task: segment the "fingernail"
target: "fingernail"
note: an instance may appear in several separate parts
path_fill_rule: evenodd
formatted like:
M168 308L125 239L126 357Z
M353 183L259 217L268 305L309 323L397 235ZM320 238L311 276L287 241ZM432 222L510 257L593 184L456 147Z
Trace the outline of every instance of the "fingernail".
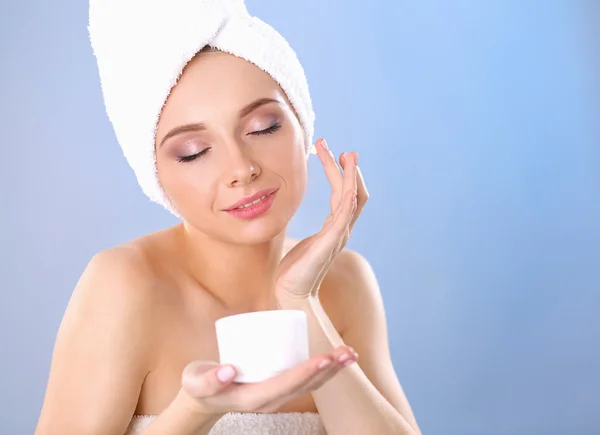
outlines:
M319 369L322 369L330 365L331 364L331 360L329 359L328 359L321 361L321 362L318 366Z
M321 144L325 150L329 150L326 140L323 137L321 140Z
M347 354L342 354L338 359L339 363L345 364L348 359L350 359L350 356Z
M217 375L218 379L222 382L227 382L232 379L235 375L235 372L233 368L229 366L224 366L217 371Z
M354 162L356 166L358 163L358 153L354 152Z
M348 366L356 361L353 359L348 359L347 361L343 363L344 368L345 367Z

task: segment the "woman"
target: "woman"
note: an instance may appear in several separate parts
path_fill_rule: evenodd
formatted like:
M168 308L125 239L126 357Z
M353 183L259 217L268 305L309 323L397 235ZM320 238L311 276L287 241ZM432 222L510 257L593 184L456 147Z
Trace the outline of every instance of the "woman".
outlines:
M139 121L147 105L142 103L133 116L126 103L118 106L127 122L119 124L108 97L112 70L101 72L107 105L121 143L146 193L159 187L165 206L181 218L181 223L94 255L78 283L58 331L46 394L36 434L144 434L179 435L256 433L317 434L416 434L420 432L392 365L388 348L384 312L376 281L363 257L343 248L368 195L358 167L356 153L341 154L338 164L322 139L315 146L332 188L331 213L319 233L298 243L285 237L286 226L301 202L306 186L306 162L310 124L310 105L301 106L301 92L285 91L274 76L241 57L210 47L226 46L225 36L209 45L202 40L164 101L153 134L152 163L157 185L148 184L125 144L136 135L120 131ZM305 310L309 324L310 360L278 376L256 384L234 384L235 367L219 366L214 324L217 319L231 314L276 309ZM125 20L112 17L111 28L120 40L112 50L127 49L127 36L114 29ZM231 27L244 14L238 10L222 9ZM164 13L177 8L172 3L155 12L165 21ZM177 12L182 20L190 13L183 8ZM152 59L163 60L157 47ZM127 78L136 78L136 71L127 70ZM132 100L146 95L131 91ZM100 64L102 48L95 47Z

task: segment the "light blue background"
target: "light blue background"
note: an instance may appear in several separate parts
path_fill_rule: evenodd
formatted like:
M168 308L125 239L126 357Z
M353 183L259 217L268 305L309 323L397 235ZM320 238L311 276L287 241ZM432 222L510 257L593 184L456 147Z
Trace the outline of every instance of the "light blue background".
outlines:
M386 306L394 364L425 434L600 434L600 319L600 128L598 48L598 7L596 1L490 1L460 0L341 2L248 0L248 10L276 27L291 43L306 69L317 114L316 135L325 136L335 152L356 149L372 196L349 245L369 258L379 278ZM0 307L0 395L0 434L32 434L41 405L56 331L72 289L90 257L98 251L176 222L170 215L144 197L117 144L103 106L96 67L87 36L87 2L61 0L50 2L27 0L0 4L1 262L3 280ZM306 201L293 223L291 234L300 238L319 228L327 212L329 190L316 159L310 162L311 182Z

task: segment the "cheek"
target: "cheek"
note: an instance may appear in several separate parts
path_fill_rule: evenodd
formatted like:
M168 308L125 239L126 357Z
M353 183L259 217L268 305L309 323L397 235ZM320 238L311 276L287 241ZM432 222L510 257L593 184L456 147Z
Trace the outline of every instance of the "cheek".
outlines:
M303 148L296 152L293 156L291 160L292 173L296 182L296 187L301 197L304 193L306 188L307 180L307 161L304 149Z
M273 155L272 163L272 167L277 174L282 177L287 187L288 193L290 197L290 205L295 208L298 206L306 190L307 178L307 164L305 151L302 146L291 146L284 150L283 149Z
M157 162L159 181L164 191L174 204L181 214L185 215L201 213L208 208L211 209L214 202L213 192L210 173L200 173L197 163L192 162L188 163L170 162L161 163Z

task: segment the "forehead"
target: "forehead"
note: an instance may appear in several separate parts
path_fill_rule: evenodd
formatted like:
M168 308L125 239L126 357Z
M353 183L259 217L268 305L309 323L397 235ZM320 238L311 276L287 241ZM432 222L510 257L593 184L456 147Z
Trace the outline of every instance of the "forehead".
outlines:
M163 116L168 119L173 115L179 115L183 112L193 111L195 115L204 118L217 111L225 113L236 112L243 106L259 98L268 97L287 102L283 91L270 75L248 61L230 54L221 52L206 52L198 55L186 66L178 82L172 90L163 110ZM193 122L201 121L197 119Z

